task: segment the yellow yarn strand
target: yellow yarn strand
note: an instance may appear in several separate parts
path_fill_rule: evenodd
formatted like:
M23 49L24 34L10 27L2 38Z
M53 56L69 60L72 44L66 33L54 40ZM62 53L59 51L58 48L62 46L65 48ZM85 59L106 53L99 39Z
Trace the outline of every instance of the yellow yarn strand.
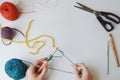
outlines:
M28 25L28 27L26 31L25 38L25 42L27 47L31 48L35 47L33 45L33 47L29 45L28 38L28 33L30 29L31 25L31 23L34 21L32 20L31 20Z
M40 49L42 49L45 45L45 41L44 43L43 41L41 46L37 48L36 52L30 52L30 54L34 54L35 55L39 53ZM37 41L40 43L42 41Z
M41 38L45 37L51 40L52 42L52 47L55 47L55 42L54 38L48 35L39 35L39 36L33 39L32 39L29 41L28 42L30 42L38 39ZM28 25L28 27L26 31L25 41L26 40L28 40L28 33L30 29L31 25L33 21L34 20L31 20ZM27 44L27 46L31 48L32 48L28 43Z
M34 20L31 20L28 25L28 27L26 31L25 40L27 47L32 48L34 48L36 44L37 44L41 43L42 45L38 47L35 53L34 52L30 52L31 54L35 54L39 53L40 49L44 47L45 46L45 42L43 41L34 41L40 38L46 37L47 38L51 39L52 41L52 47L56 47L55 46L54 42L55 44L54 38L50 37L52 36L45 35L41 35L31 40L36 42L32 43L34 44L30 46L29 43L28 38L28 34L31 27L31 25L33 21Z
M28 27L26 31L26 32L25 36L26 34L25 38L26 46L30 48L34 48L36 44L37 44L41 43L42 45L41 46L37 48L36 52L29 52L32 54L38 54L41 48L43 48L45 46L45 42L43 41L36 41L33 43L34 44L30 46L28 40L28 35L31 25L33 21L34 20L31 20L28 25Z
M37 37L30 40L28 41L31 42L38 39L42 38L46 38L50 39L52 43L52 47L55 48L55 41L53 37L48 35L41 35L37 36Z

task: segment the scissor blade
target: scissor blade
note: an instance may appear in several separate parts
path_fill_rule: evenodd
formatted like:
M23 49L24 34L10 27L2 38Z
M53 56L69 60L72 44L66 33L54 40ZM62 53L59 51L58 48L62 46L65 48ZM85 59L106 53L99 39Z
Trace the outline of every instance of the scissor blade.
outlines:
M78 5L84 8L86 8L90 9L90 8L80 3L76 2Z
M83 10L88 12L93 13L96 11L80 3L76 2L79 6L73 6L75 7Z
M82 9L82 7L77 6L73 6L77 8ZM83 10L84 10L84 9L83 8Z
M77 6L73 6L79 9L81 9L85 11L89 12L89 11L82 7Z

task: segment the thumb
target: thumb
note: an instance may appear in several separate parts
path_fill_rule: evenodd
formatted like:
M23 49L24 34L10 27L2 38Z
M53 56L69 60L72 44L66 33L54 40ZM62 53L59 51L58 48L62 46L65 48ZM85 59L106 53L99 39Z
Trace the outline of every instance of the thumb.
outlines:
M32 75L30 74L35 75L35 71L36 67L33 65L32 65L27 69L26 74L30 75L28 74Z

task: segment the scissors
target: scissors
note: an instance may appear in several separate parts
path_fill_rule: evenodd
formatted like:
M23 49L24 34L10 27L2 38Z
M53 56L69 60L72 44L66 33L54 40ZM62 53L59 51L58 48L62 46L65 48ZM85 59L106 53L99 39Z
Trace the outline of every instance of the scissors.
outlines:
M117 23L115 24L119 24L120 22L120 17L114 14L109 12L99 11L94 10L80 3L76 2L79 6L73 6L75 7L86 11L94 14L98 20L107 32L109 32L113 30L114 28L112 22ZM105 21L103 18L103 17L107 19Z

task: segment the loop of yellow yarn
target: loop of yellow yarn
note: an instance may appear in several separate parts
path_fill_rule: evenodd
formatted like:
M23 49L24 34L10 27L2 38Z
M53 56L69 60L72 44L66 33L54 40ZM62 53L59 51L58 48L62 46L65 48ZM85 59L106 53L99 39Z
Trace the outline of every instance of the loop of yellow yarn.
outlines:
M31 54L35 54L39 53L39 50L45 46L45 42L43 41L36 41L33 43L34 44L30 46L28 40L28 35L31 25L33 21L34 20L31 20L28 25L28 27L26 31L26 32L25 36L26 34L25 38L26 46L30 48L34 48L35 46L36 45L41 43L42 45L37 48L36 52L30 52Z

